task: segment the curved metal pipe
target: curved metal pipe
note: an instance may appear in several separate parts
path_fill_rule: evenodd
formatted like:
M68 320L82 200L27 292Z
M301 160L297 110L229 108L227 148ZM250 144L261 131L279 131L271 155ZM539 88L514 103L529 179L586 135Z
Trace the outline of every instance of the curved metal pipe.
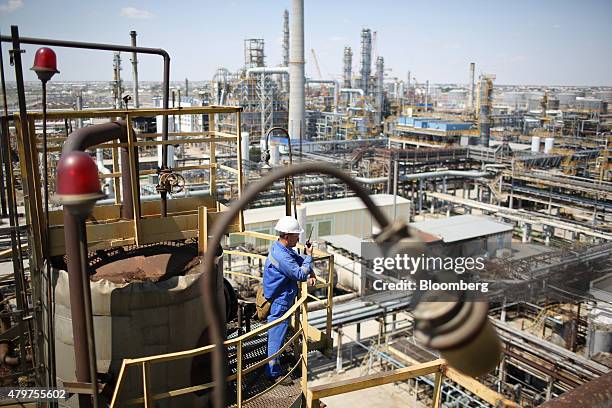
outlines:
M162 99L163 109L169 109L170 69L170 54L164 49L98 43L58 40L41 38L23 37L19 37L19 43L38 45L53 46L71 48L126 52L158 55L163 58L163 94ZM162 124L162 141L168 141L168 119L167 115L163 115ZM167 192L161 191L161 212L163 217L167 216L166 206ZM162 144L162 168L167 168L167 160L168 144ZM0 41L7 42L11 42L12 38L8 36L0 36Z
M274 74L289 75L289 68L287 67L276 67L272 68L268 67L255 67L251 68L248 68L245 75L249 76L255 74L259 74L270 75Z
M78 129L70 134L63 146L62 151L62 155L72 151L84 151L89 148L94 146L114 140L118 140L123 143L127 143L127 125L125 121L120 120L118 121L101 124ZM134 212L134 205L131 193L131 169L129 164L128 147L120 147L120 158L122 170L121 182L122 180L123 203L121 210L122 217L126 219L132 219Z
M337 113L338 109L338 105L339 93L340 88L339 81L335 80L324 80L306 79L306 83L331 84L335 85L334 86L334 95L333 93L334 101L334 113Z
M213 225L212 238L209 242L209 247L214 248L218 247L229 226L242 210L262 192L276 181L299 174L313 173L329 175L347 184L364 203L381 229L385 230L389 225L387 218L374 203L367 190L352 178L341 170L331 165L320 163L306 163L292 166L277 168L250 186L240 198L230 206L227 212ZM215 293L216 282L221 278L214 269L215 257L214 251L206 251L203 262L203 278L201 282L201 289L204 306L204 314L209 324L212 342L215 346L212 353L212 370L215 386L214 391L214 408L223 408L227 405L225 392L227 371L226 356L226 351L223 344L225 333L222 316L224 316Z
M265 139L265 150L266 164L268 164L269 156L269 138L273 131L281 131L284 135L288 141L289 158L289 162L290 166L293 164L292 159L292 154L291 139L289 134L287 130L281 127L272 127L267 131ZM294 215L297 219L297 201L295 197L295 186L293 177L291 177L291 187L293 195L293 209ZM288 208L287 212L291 211Z

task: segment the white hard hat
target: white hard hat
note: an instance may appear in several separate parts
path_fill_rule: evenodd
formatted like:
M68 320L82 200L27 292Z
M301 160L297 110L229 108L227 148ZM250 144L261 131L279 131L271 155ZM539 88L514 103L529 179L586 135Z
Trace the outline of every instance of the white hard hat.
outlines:
M304 232L297 220L293 217L289 216L286 216L279 219L275 226L275 230L279 232L296 234L300 234Z

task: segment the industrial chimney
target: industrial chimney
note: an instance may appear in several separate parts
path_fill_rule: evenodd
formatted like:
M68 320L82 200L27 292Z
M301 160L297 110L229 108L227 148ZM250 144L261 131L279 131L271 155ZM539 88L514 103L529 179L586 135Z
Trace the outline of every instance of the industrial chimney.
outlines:
M289 67L289 44L290 40L289 21L289 13L286 9L283 14L283 24L282 57L282 67ZM282 79L281 79L284 92L289 90L289 80L287 75L281 75Z
M289 134L291 139L300 139L304 127L305 111L304 87L305 83L304 70L304 0L292 0L292 16L290 36L291 43L289 65L290 84L289 105Z

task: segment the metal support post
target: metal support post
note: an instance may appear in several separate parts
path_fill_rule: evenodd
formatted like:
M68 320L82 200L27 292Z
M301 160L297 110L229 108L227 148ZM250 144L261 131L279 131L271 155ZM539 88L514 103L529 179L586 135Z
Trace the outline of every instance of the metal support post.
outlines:
M343 364L342 357L342 332L343 334L342 326L339 326L336 331L337 335L337 354L336 369L336 373L340 374L341 373L343 372L343 367L342 369Z

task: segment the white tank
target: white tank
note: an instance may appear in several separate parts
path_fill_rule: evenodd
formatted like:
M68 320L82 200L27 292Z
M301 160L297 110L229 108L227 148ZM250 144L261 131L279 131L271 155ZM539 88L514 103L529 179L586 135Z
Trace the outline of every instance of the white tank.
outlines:
M272 144L268 147L270 147L270 163L272 166L276 166L280 165L280 153L278 144Z
M538 136L533 136L531 142L531 151L535 153L539 152L541 140L542 139Z
M249 160L249 133L247 132L241 132L241 156L243 163Z
M549 154L553 148L554 144L554 138L548 137L550 138L545 138L544 152L545 154Z

